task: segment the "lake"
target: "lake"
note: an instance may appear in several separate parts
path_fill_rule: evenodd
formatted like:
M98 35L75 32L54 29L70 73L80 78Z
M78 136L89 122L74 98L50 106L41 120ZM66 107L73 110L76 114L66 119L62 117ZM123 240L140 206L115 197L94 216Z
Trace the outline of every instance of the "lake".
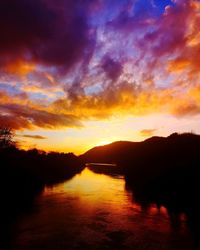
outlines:
M187 226L186 219L184 214L180 215L178 226L174 223L173 216L169 215L167 209L162 206L158 208L154 204L145 208L134 202L134 193L125 189L125 179L121 176L111 176L92 172L89 168L85 168L82 172L71 179L63 183L48 187L35 199L32 209L25 214L19 217L13 229L12 246L12 250L42 250L87 249L150 249L154 250L159 249L194 249L192 236Z

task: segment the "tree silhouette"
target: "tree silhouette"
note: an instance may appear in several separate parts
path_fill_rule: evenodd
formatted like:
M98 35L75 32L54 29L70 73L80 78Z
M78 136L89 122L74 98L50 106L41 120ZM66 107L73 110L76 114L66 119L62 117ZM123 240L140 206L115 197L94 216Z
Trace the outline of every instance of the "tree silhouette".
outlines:
M10 128L4 127L0 127L0 148L5 148L13 146L15 144L13 140L14 135L12 129Z

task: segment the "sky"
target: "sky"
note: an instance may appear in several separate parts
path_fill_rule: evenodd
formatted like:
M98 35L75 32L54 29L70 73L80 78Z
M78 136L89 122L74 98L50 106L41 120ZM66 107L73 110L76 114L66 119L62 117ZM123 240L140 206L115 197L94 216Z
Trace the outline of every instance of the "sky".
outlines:
M200 1L193 0L49 0L0 0L0 126L13 128L19 147L26 149L33 148L49 151L73 152L79 155L95 145L101 145L118 140L140 141L152 136L167 136L174 132L189 132L200 133Z

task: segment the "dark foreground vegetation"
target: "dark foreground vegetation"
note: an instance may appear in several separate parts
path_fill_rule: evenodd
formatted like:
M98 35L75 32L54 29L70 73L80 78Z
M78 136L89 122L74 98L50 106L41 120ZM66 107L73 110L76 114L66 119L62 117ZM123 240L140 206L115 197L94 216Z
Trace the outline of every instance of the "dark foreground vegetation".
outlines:
M0 128L0 159L1 165L0 174L0 180L1 214L2 220L8 220L27 207L32 201L36 195L44 189L45 185L50 185L72 177L72 176L81 171L82 167L81 166L80 159L72 153L65 154L52 152L48 153L35 149L26 151L18 149L14 144L12 131L8 128Z
M0 172L0 196L1 200L0 205L0 240L1 244L0 248L3 247L9 249L10 237L12 229L13 221L16 220L18 215L31 209L32 209L32 204L36 196L43 190L46 185L52 185L67 179L69 179L82 170L82 165L79 158L72 153L65 154L52 152L48 153L35 149L26 151L18 149L13 141L13 135L11 130L7 128L0 128L0 163L1 167Z
M200 206L199 202L200 194L200 136L191 133L179 134L175 133L167 137L153 137L142 142L115 142L111 144L94 148L90 150L81 156L83 161L88 162L96 162L115 163L119 166L116 170L125 176L126 184L126 188L133 191L133 199L144 206L147 206L152 203L156 203L158 207L162 205L166 206L171 214L178 215L184 212L187 216L188 222L199 238L200 226ZM115 168L110 168L111 173L115 173Z
M71 153L66 154L62 153L50 153L40 152L35 149L27 151L21 150L14 147L0 148L1 168L0 182L1 184L1 202L3 200L2 206L5 206L5 211L12 210L9 212L14 212L18 209L22 209L25 203L29 202L38 192L42 191L45 185L51 185L64 180L70 178L77 173L81 171L81 165L78 157Z
M51 185L66 179L70 178L77 173L81 171L81 165L77 157L71 153L67 154L51 153L47 154L43 152L38 152L36 149L27 151L19 150L14 147L0 149L1 168L0 183L0 195L1 199L0 206L0 248L5 249L9 249L9 244L11 244L13 223L19 215L34 208L32 205L34 200L39 193L43 191L45 185Z

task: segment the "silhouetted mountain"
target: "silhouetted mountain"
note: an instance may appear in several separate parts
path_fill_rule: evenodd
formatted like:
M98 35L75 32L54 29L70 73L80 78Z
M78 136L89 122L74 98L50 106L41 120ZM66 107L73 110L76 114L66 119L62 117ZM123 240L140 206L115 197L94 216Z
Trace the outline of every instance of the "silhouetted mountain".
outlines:
M117 141L107 145L102 146L98 146L93 148L89 150L85 153L80 156L80 157L85 163L90 162L96 163L100 162L109 163L117 163L122 159L124 159L124 154L126 154L126 155L135 148L138 144L138 142L121 141Z
M199 208L200 209L198 198L200 187L200 136L189 133L179 134L175 133L167 137L153 137L141 142L117 142L107 145L93 148L81 156L82 160L86 162L96 162L117 163L121 168L122 172L125 176L127 190L133 190L134 196L134 200L144 204L149 204L153 202L160 206L161 204L166 206L170 211L178 213L184 212L188 215L189 221L195 222L200 222ZM111 173L115 173L115 168L110 168Z
M107 145L95 147L80 156L81 160L85 162L85 163L90 162L112 163L121 164L125 172L128 170L136 170L139 164L141 166L151 162L157 165L167 165L170 163L181 165L182 163L191 162L195 163L198 158L198 147L200 144L200 136L198 135L188 133L180 134L175 133L167 137L152 137L144 141L140 142L118 141ZM152 171L153 166L148 168Z

